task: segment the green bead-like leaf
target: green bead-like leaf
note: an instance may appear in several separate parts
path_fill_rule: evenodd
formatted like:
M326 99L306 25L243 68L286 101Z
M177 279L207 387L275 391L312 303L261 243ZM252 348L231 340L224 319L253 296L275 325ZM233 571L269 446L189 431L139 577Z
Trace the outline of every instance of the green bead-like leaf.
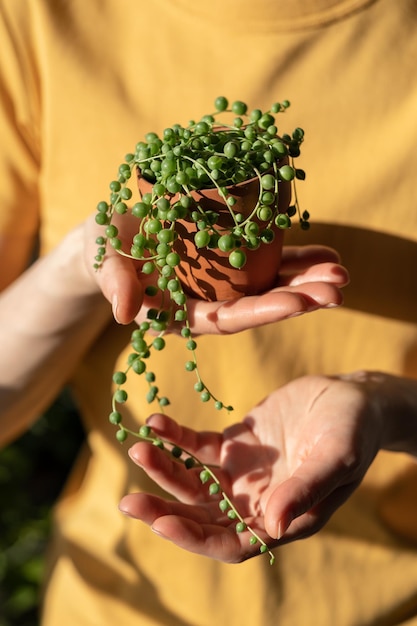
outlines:
M228 501L229 500L223 499L219 502L219 507L222 512L224 513L229 509L230 505Z
M211 477L210 473L208 470L204 469L200 472L199 478L200 476L200 480L204 485Z
M149 437L151 432L151 428L147 425L142 425L139 430L139 435L144 438L148 438Z
M171 450L171 454L176 458L180 458L183 452L183 450L178 446L174 446Z
M116 436L117 440L121 443L125 441L127 439L128 435L128 434L125 429L121 429L116 432Z

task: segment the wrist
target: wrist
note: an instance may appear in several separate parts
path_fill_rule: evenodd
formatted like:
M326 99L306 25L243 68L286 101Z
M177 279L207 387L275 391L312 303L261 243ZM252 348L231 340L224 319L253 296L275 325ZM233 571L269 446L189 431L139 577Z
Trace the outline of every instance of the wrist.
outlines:
M360 371L351 374L344 378L361 385L365 390L370 404L380 426L381 436L381 441L380 445L382 449L407 453L417 457L417 380L397 376L376 371Z
M91 270L87 267L85 239L85 229L84 225L80 225L68 233L50 255L50 259L54 267L54 275L55 279L53 285L54 293L73 299L78 297L82 299L87 298L95 298L102 295L98 284L94 277L93 258L91 260Z

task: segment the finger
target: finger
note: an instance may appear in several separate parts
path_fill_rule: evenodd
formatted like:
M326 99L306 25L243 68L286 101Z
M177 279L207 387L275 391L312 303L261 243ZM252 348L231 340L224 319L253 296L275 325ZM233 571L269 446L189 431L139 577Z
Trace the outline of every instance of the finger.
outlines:
M283 270L297 271L313 264L328 262L339 264L341 260L338 252L333 248L326 246L314 244L298 246L283 246L281 266Z
M259 553L259 549L251 548L248 540L247 533L236 533L235 529L213 524L202 524L188 518L176 516L164 516L157 519L152 525L152 530L162 537L171 541L180 547L190 552L228 563L239 563Z
M112 305L114 317L119 323L126 324L132 322L142 304L144 296L144 289L137 275L137 270L140 264L126 257L108 244L103 262L95 273L95 278L104 295ZM122 249L127 252L130 250L131 233L136 231L131 229L137 228L137 223L130 213L123 216L113 215L113 222L119 226L119 237L122 243ZM102 227L98 226L95 221L95 216L91 215L85 222L86 236L88 242L93 242L97 237L103 235ZM88 248L88 253L91 247L91 243Z
M299 286L291 286L275 289L258 296L250 296L227 302L201 303L194 301L189 305L189 318L192 329L198 334L229 334L273 323L322 308L339 306L343 301L343 295L339 288L331 284L319 282L309 282Z
M186 451L195 456L202 462L208 465L218 465L220 462L220 452L223 441L223 437L222 433L211 431L198 431L178 424L175 420L164 414L155 413L147 419L147 423L157 435L176 444Z
M299 282L298 279L291 280L288 286L278 288L271 291L271 295L280 294L283 298L290 294L303 298L307 304L307 312L316 308L321 308L334 306L338 306L343 303L343 293L338 285L328 283L320 277L313 274L307 276L303 282Z
M207 508L195 506L192 507L179 502L170 502L158 497L147 494L131 494L126 496L120 501L119 508L124 514L142 521L150 526L155 533L188 551L226 562L240 562L259 553L259 548L251 548L248 537L248 533L237 533L233 525L226 526L213 522L212 516Z
M199 476L199 470L187 469L185 465L176 458L170 455L169 451L161 449L153 444L142 442L138 442L130 448L129 455L132 460L145 471L148 476L161 488L183 502L193 504L200 502L205 502L208 498L208 493L207 489L203 489Z
M176 501L170 501L154 495L145 493L135 493L124 496L119 503L119 510L125 514L141 521L151 526L161 517L168 516L178 516L187 518L199 524L212 522L211 515L209 509L201 506L192 506Z
M359 482L346 485L335 490L330 496L326 498L317 506L296 518L292 521L282 537L280 539L280 545L309 537L321 530L336 511L352 494L354 490L358 487Z
M312 282L319 282L328 283L340 287L346 286L349 282L349 275L347 269L340 265L334 263L325 262L321 263L317 263L306 267L303 270L299 269L297 273L284 272L280 272L279 281L280 286L286 285L299 286Z
M97 272L97 281L104 295L112 305L113 314L117 322L123 324L127 324L133 321L139 310L142 304L144 295L143 287L137 275L135 267L131 260L124 257L115 251L111 251L106 256L102 265Z
M295 519L319 509L315 508L322 506L322 513L331 511L332 496L337 506L336 494L339 490L358 483L353 457L349 460L341 455L333 459L317 450L317 452L306 459L293 475L276 487L268 496L265 506L265 529L271 537L280 539L291 525ZM297 529L297 524L293 524L293 529ZM327 499L327 510L325 503Z
M210 506L190 506L179 502L166 500L154 495L142 493L137 493L124 496L119 504L120 511L129 516L145 523L158 535L174 543L185 550L227 562L237 563L262 554L259 543L252 544L250 540L251 535L249 531L236 532L236 522L232 522L225 516L220 513L217 504ZM257 532L257 537L264 542L268 542L271 548L276 546L277 542L271 542L262 525L262 520L257 518L250 520L250 527Z

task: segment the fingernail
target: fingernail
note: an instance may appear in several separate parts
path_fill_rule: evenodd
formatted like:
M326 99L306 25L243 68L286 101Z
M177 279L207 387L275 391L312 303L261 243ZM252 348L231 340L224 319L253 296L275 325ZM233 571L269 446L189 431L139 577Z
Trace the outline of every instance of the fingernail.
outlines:
M120 324L120 322L117 315L118 309L118 299L116 294L115 294L112 299L112 310L115 321Z
M123 508L123 502L121 502L118 507L119 511L124 515L128 517L135 517L129 512L130 511Z
M135 446L132 446L132 447L128 449L128 455L133 462L139 467L142 468L143 466L140 460L138 459L136 454L135 453Z
M293 318L300 316L306 312L304 311L299 311L292 313L287 316L288 319Z
M282 538L289 527L291 523L293 518L290 517L286 519L280 519L278 523L277 534L277 539L279 540Z
M168 539L163 533L156 529L152 526L151 525L151 529L153 533L159 537L163 538L164 539Z

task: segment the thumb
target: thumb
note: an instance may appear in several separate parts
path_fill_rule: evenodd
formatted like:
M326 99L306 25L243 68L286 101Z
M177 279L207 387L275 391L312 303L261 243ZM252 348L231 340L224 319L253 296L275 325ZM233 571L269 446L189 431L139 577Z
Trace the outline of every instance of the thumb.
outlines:
M100 287L104 295L112 305L113 314L117 322L121 324L127 324L133 321L142 305L144 296L144 289L138 277L134 262L130 259L124 257L115 251L109 251L109 252L97 273L97 279Z
M360 481L348 474L347 469L343 464L335 465L328 465L325 459L318 460L310 457L300 466L294 474L275 488L270 495L265 506L265 528L269 535L276 539L281 539L285 533L287 538L295 539L308 536L319 530L327 521L332 514L348 497L358 485Z

